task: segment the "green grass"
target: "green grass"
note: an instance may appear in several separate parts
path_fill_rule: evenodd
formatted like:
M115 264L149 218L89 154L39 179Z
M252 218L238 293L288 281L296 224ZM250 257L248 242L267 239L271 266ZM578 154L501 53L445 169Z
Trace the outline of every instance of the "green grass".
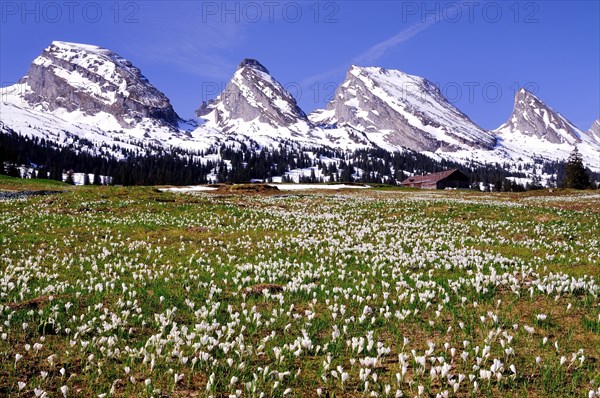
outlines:
M34 396L36 387L58 397L62 386L68 386L68 396L227 396L241 390L242 396L285 396L323 396L394 395L398 389L406 396L425 395L517 397L585 397L600 385L599 250L600 217L594 193L482 194L461 191L441 192L383 189L355 192L265 196L166 193L150 187L72 187L59 195L0 202L0 336L0 396ZM0 178L0 188L47 189L54 182ZM267 296L249 291L261 283L279 287ZM503 364L488 381L485 375L496 359ZM443 363L449 363L448 374L441 378ZM454 394L453 383L464 377Z
M54 189L67 188L72 186L67 184L66 183L54 180L40 179L24 179L12 177L0 174L0 190L35 190Z

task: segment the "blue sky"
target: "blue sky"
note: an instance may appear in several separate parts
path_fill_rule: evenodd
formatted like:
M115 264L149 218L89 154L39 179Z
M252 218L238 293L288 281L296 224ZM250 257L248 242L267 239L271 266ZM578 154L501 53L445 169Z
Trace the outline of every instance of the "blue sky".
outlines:
M582 129L588 129L600 115L600 1L461 1L304 1L124 1L68 2L58 1L28 2L3 0L0 4L0 83L5 87L25 75L31 61L54 39L104 46L132 61L150 81L170 98L177 112L184 117L191 117L202 100L212 98L229 79L243 58L257 58L297 98L300 105L307 113L326 104L352 64L390 68L425 77L438 84L443 93L459 108L484 128L495 129L508 118L512 109L515 90L524 85Z

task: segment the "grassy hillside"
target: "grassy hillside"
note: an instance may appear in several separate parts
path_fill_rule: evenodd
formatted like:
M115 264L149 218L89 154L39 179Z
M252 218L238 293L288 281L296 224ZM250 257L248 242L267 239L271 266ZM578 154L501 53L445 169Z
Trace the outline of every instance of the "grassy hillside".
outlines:
M515 195L391 190L255 196L200 193L194 195L160 192L152 188L78 187L57 195L0 202L0 336L0 395L33 396L45 390L51 396L220 396L349 396L400 396L585 397L600 387L600 286L600 194L564 192ZM1 178L0 186L18 186L17 182Z
M13 190L17 191L28 190L49 190L64 189L72 186L60 181L43 179L24 179L6 176L0 174L0 190Z

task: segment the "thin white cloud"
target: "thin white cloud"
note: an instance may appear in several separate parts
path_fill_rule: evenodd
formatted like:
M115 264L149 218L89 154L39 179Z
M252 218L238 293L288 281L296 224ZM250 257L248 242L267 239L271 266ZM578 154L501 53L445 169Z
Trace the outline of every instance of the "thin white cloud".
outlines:
M446 11L449 9L458 9L462 8L464 2L456 3L456 8L445 7L443 13L441 10L434 14L427 14L426 19L414 23L399 32L393 36L386 39L374 45L351 60L351 64L366 65L372 65L388 51L411 39L419 33L431 27L437 23L456 16ZM303 79L303 83L310 84L316 81L320 81L348 69L348 65L344 65Z
M424 21L416 23L406 28L395 35L373 46L353 59L352 64L371 64L380 58L389 50L407 41L421 32L427 29L440 21L439 16L428 16L428 18Z

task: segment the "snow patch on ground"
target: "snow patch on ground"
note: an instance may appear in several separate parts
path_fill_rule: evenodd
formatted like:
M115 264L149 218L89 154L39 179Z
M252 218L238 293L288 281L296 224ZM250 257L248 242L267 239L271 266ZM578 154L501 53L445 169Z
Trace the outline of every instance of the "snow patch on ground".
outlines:
M163 188L159 189L160 191L165 192L174 192L178 193L195 192L210 191L214 191L218 189L218 188L213 187L201 186L186 186L184 187L177 187Z
M269 186L276 187L280 190L285 191L315 190L330 190L353 189L367 189L372 187L371 186L365 185L330 184L268 184ZM219 188L204 186L185 186L183 187L172 187L159 189L160 191L167 192L185 193L194 192L199 192L214 191Z
M330 190L353 189L365 189L372 187L367 185L361 186L355 185L339 184L335 184L331 185L327 184L268 184L268 185L276 187L280 190L285 191L311 190Z

